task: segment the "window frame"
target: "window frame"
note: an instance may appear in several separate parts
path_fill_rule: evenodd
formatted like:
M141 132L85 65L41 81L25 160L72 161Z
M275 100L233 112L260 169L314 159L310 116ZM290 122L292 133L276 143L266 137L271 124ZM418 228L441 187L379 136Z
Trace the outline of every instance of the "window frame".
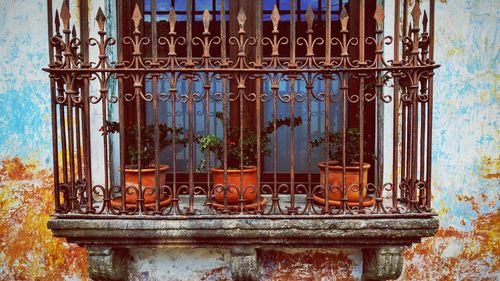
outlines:
M236 23L236 17L242 7L247 17L245 24L246 36L255 36L256 6L255 1L231 1L228 11L230 21L226 21L228 33L227 38L238 35L238 27ZM365 120L370 120L365 125L365 139L367 143L367 154L375 154L375 148L376 112L375 103L367 103L364 108ZM116 21L122 36L129 36L132 32L130 24L124 24L122 19L131 19L134 6L138 4L144 15L144 0L125 1ZM251 120L255 120L256 114L254 103L244 99L244 121L243 128L255 128ZM359 122L357 105L353 103L348 103L347 128L355 128L359 126ZM239 118L240 104L238 100L229 103L230 127L240 127ZM126 106L125 118L127 126L136 124L137 116L135 101L131 101L130 106ZM359 36L358 18L360 13L350 12L349 28L351 36ZM365 36L375 36L375 26L374 21L365 21ZM261 171L261 184L273 182L273 172ZM308 183L308 172L295 172L296 182ZM235 61L237 57L237 47L228 45L228 59ZM278 182L290 182L290 174L287 172L277 172ZM207 173L200 173L195 176L195 182L206 186ZM365 7L367 14L374 14L376 6L376 1L368 1ZM178 183L188 182L189 172L177 172ZM349 93L359 92L359 82L349 80ZM351 1L345 6L347 10L359 10L359 1ZM146 124L146 102L142 101L141 112L142 124ZM338 20L331 23L338 25L339 28L332 28L333 36L339 36L340 24ZM319 172L311 172L311 182L319 182ZM375 169L370 169L368 181L373 183L375 176ZM372 56L376 50L374 45L366 49L367 56ZM247 52L247 58L252 61L255 56L255 48L251 48L251 52ZM358 53L358 48L351 48L349 54L356 57ZM230 84L230 90L234 93L237 89L233 80ZM254 91L256 86L251 82L247 90ZM124 46L123 53L131 55L132 51L125 49L129 46ZM134 88L130 85L124 85L125 91L130 91ZM171 180L172 174L167 172L167 180ZM264 110L262 110L260 120L264 120ZM319 17L315 14L315 21L322 21ZM141 27L143 34L145 29L143 21ZM279 31L285 35L289 29ZM192 33L201 34L200 29ZM146 60L151 57L143 56ZM195 12L193 8L193 21ZM298 5L301 0L296 0ZM260 124L264 127L264 121ZM136 145L127 143L126 145ZM319 13L323 14L324 10Z

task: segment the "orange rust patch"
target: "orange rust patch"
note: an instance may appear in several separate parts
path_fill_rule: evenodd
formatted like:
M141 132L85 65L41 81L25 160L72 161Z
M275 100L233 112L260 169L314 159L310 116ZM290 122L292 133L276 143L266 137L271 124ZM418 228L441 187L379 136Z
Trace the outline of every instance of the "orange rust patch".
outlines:
M474 197L473 196L465 195L456 195L459 201L466 202L470 203L473 211L479 214L479 206Z
M228 281L227 277L228 273L228 268L224 267L220 267L218 268L212 269L211 271L203 275L201 280L204 281Z
M2 271L0 275L0 280L64 280L70 277L75 277L82 280L86 280L88 275L85 249L67 243L62 239L53 237L51 232L46 225L53 211L52 178L47 171L35 171L36 165L25 165L20 158L2 159L0 167L0 176L8 180L0 181L0 251L3 255L2 260Z
M488 156L484 156L482 159L480 168L479 169L481 173L481 176L486 179L499 179L500 177L500 156L499 156L495 159L492 158Z
M353 277L354 261L349 258L348 254L341 252L327 252L319 250L309 250L298 252L290 252L272 251L265 251L261 253L261 262L264 266L264 275L262 279L269 280L331 280L344 281L357 280L357 278Z
M482 176L486 179L493 179L500 178L500 173L491 173L489 174L485 174Z
M405 252L405 270L402 280L496 280L495 276L500 272L500 249L499 245L500 235L500 209L495 212L479 216L479 217L471 222L474 229L470 232L460 231L452 227L439 230L435 237L427 239Z
M18 156L13 158L8 158L1 161L0 172L0 178L4 180L29 180L34 179L34 175L35 165L31 164L24 164Z

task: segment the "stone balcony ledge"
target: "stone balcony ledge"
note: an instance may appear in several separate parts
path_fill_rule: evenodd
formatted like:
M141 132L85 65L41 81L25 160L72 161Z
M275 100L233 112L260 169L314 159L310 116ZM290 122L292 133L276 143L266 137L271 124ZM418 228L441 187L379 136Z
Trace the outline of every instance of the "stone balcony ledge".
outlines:
M257 261L258 249L271 248L355 248L363 250L363 279L368 280L396 279L401 273L403 262L403 248L419 242L421 238L433 236L439 227L437 217L427 216L411 218L388 218L316 217L308 218L304 216L293 218L276 217L234 216L222 218L201 218L171 217L167 219L143 216L133 218L116 216L100 218L91 218L75 215L60 215L48 222L48 226L56 237L65 237L67 241L87 248L89 256L89 272L93 280L124 280L127 275L128 249L135 247L196 247L229 248L231 252L231 267L232 275L235 280L258 280Z

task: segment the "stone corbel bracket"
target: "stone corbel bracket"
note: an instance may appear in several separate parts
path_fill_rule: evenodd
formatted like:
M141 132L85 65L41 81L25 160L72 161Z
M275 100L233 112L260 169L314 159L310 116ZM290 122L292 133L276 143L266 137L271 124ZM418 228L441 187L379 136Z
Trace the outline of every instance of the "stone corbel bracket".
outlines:
M408 218L384 218L356 219L352 218L326 219L310 218L280 219L258 218L231 218L203 220L167 219L161 220L142 217L115 219L107 218L91 219L75 215L63 215L48 221L48 226L56 237L65 237L69 242L78 244L88 249L90 277L94 280L127 280L128 248L141 247L193 247L226 248L230 249L231 255L230 266L234 280L258 280L258 248L357 248L363 250L363 280L378 280L397 279L401 274L404 260L403 248L419 242L422 237L434 236L439 226L438 220L434 217Z

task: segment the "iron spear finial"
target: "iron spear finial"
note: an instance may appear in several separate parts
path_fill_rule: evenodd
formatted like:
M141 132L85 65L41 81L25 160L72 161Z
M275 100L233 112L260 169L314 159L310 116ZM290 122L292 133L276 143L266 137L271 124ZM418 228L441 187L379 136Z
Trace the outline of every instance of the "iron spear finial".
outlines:
M313 23L314 19L314 13L313 13L311 5L308 5L307 11L306 12L306 16L307 26L308 30L312 30Z
M170 29L170 33L173 33L175 29L176 19L176 14L174 8L175 7L171 7L169 14L168 20L169 22Z
M273 25L273 31L277 31L278 29L278 24L280 19L280 15L278 10L277 5L274 5L273 12L272 10L271 18Z
M63 23L64 29L69 29L69 23L71 15L70 16L69 8L69 4L68 0L64 0L66 1L63 1L60 14L60 17Z
M137 31L139 26L139 25L142 18L142 15L139 8L138 4L136 4L134 10L132 17L132 21L134 22L134 26Z
M203 13L203 17L202 19L204 28L204 32L207 33L209 32L209 26L211 17L209 12L208 9L205 9Z
M240 31L244 31L244 25L247 18L243 9L244 8L240 8L239 12L237 16L237 21L239 25Z
M101 8L102 7L99 7L95 20L97 21L99 28L100 31L104 31L104 25L107 19L104 13Z
M379 28L381 28L384 20L384 12L383 7L381 3L378 3L375 11L374 18L376 21Z
M342 4L342 9L341 11L340 18L342 29L343 31L347 30L347 26L349 18L347 11L344 4L343 6Z

